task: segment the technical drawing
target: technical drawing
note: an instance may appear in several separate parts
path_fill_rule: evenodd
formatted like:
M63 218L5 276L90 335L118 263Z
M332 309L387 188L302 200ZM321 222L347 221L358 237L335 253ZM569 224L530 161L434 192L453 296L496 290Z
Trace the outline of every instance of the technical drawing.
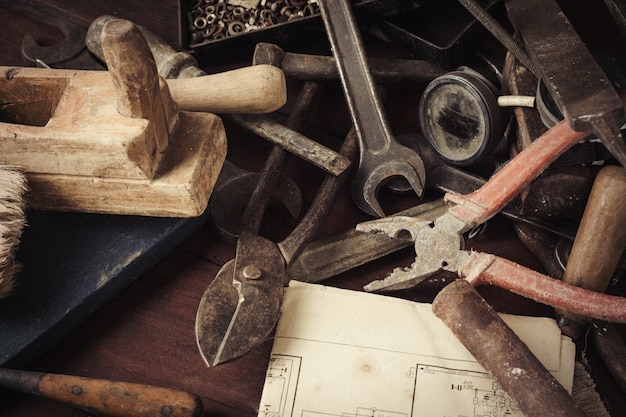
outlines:
M415 389L414 416L422 415L436 417L464 417L468 416L477 417L522 417L523 415L508 395L501 388L489 373L422 364L419 364L408 372L406 376L415 375ZM434 403L431 400L433 395L443 395L443 391L448 391L447 395L452 394L448 409L439 402L431 411L429 406Z
M302 358L283 355L272 355L269 364L259 410L259 415L263 415L267 417L279 417L291 415L291 410L295 395Z
M349 413L349 412L338 414L321 413L310 411L303 411L302 417L407 417L406 413L400 413L389 411L383 410L379 410L375 408L358 407L355 413Z

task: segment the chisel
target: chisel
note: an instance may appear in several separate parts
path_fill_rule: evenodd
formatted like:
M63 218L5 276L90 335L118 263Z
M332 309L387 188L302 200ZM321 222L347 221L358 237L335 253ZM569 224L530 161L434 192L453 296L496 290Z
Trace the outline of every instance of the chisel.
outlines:
M140 384L56 374L0 368L0 386L29 394L51 399L65 403L98 415L126 417L198 417L203 415L203 408L201 400L196 396L186 392L173 389Z

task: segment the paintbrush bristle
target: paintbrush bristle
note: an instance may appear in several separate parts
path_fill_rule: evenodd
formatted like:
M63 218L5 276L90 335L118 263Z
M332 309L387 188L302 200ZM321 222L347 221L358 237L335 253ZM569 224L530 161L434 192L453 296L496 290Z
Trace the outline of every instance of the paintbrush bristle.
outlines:
M23 229L25 225L25 209L26 205L24 197L28 189L26 178L24 174L19 168L6 166L0 166L0 299L9 295L13 288L15 283L15 278L21 267L15 259L15 254L18 247Z

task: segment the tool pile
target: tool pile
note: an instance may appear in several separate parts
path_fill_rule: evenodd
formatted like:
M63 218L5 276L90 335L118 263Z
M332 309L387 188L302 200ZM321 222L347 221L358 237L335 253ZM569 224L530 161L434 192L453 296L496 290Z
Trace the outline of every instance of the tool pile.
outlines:
M286 51L280 43L256 42L250 66L209 76L193 55L173 50L148 29L108 15L93 21L84 41L106 71L87 69L81 57L79 69L1 67L0 104L10 123L0 123L2 163L22 166L31 186L28 202L33 208L153 216L197 216L208 208L216 235L236 247L236 255L211 279L198 307L195 327L199 352L209 367L239 358L269 338L279 317L284 287L292 280L319 282L408 247L415 247L414 262L364 286L364 291L403 296L397 291L418 290L423 282L443 276L452 277L433 302L433 309L527 415L585 415L578 405L497 316L474 286L493 285L551 307L564 335L578 341L588 332L620 388L626 386L624 344L616 328L626 323L626 294L612 293L621 277L626 240L623 196L626 191L626 145L621 131L626 122L623 93L626 77L619 58L589 49L556 2L549 0L507 0L488 10L475 1L459 1L487 29L452 66L447 59L423 59L416 50L410 58L368 57L368 40L383 36L377 23L358 21L348 0L316 0L329 47L327 55ZM519 238L544 266L538 272L497 255L467 249L489 221L499 214L512 222ZM233 125L273 144L260 172L247 170L226 159L226 141ZM319 239L329 212L348 183L353 203L363 212L348 232ZM305 200L296 181L284 174L292 156L322 172L315 197ZM277 207L291 230L275 242L260 233L267 209ZM394 132L400 112L386 112L385 105L399 92L413 97L417 113ZM341 94L339 107L349 121L338 127L320 104L334 87ZM211 36L206 25L215 2L196 2L193 26ZM47 64L33 39L23 45L31 62ZM616 23L620 25L618 2L606 1ZM397 202L414 206L390 216ZM35 114L26 105L34 100L42 111ZM246 36L231 28L229 37Z

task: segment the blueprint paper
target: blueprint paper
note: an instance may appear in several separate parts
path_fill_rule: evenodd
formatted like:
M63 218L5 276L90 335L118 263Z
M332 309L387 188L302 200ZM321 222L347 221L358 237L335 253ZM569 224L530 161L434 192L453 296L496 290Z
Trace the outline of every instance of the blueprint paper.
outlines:
M286 290L259 409L259 417L357 417L418 417L523 416L514 403L444 324L432 312L430 305L384 296L292 281ZM507 315L501 314L503 319L565 388L572 392L575 347L569 338L564 337L553 319Z

